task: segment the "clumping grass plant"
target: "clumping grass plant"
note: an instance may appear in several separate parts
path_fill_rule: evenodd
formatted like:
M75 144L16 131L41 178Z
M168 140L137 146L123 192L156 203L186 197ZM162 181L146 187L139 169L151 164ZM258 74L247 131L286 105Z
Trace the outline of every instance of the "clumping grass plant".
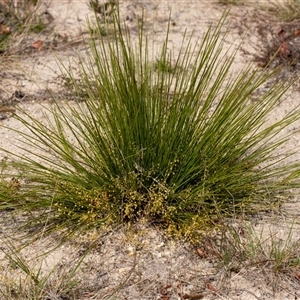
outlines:
M178 54L169 50L168 44L170 28L166 32L165 42L158 53L154 52L145 28L140 24L138 34L133 36L116 14L113 24L114 29L109 37L103 37L101 24L91 30L91 50L88 54L88 60L81 59L79 80L70 72L66 74L69 78L69 85L76 99L81 95L80 101L62 103L57 101L49 108L45 108L44 119L38 120L23 111L15 116L30 132L22 131L24 155L13 154L12 171L7 173L4 182L8 183L12 176L21 184L16 188L3 184L11 193L0 193L1 208L22 208L34 213L31 220L39 222L49 231L58 228L66 228L73 231L123 222L133 222L142 218L165 228L168 233L189 236L217 223L222 218L241 213L252 213L269 208L280 200L290 189L299 187L299 163L285 163L285 159L293 153L279 154L275 151L288 140L289 136L277 137L281 131L299 119L300 113L297 109L270 125L264 125L287 88L285 84L272 84L262 92L258 100L252 102L252 96L269 81L273 74L247 67L235 75L231 72L236 52L225 51L223 29L225 15L215 27L210 27L199 43L194 43L192 38L184 37ZM169 65L175 71L169 72Z

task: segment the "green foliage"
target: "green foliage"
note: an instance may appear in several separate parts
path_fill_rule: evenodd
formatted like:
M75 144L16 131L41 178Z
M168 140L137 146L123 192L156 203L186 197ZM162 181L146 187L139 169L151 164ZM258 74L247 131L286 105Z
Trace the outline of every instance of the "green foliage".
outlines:
M42 22L40 18L38 18L35 23L34 23L29 26L31 31L35 33L39 33L43 31L46 27L46 25Z
M237 5L242 4L242 2L238 0L218 0L219 3L228 5L230 4Z
M167 61L162 61L158 59L157 59L154 65L155 70L159 72L163 72L172 73L176 71L176 69L172 66L171 62Z
M71 90L75 96L86 95L76 103L55 103L45 111L43 120L39 121L24 111L15 117L31 132L20 131L20 135L26 139L22 147L29 155L15 156L15 177L22 178L24 182L13 197L6 197L0 200L12 206L21 205L30 211L44 209L36 218L40 221L47 221L47 230L55 230L57 226L77 230L128 221L132 222L143 217L164 227L168 233L189 236L216 223L221 218L240 213L254 213L268 208L281 199L291 187L298 188L299 165L284 162L292 153L277 154L276 150L290 138L276 138L280 132L299 118L300 111L295 110L282 119L268 126L263 125L286 90L285 84L273 84L254 101L258 89L264 86L273 75L248 67L236 75L232 75L231 70L236 54L224 51L223 17L215 28L209 28L198 47L185 36L178 56L168 50L169 29L160 52L150 56L149 40L141 22L136 42L115 14L113 35L106 39L102 34L102 24L98 24L97 40L94 28L91 34L91 49L87 62L80 61L80 81L68 72ZM152 68L156 60L163 66L171 65L181 72L166 72L164 68Z
M6 49L9 37L9 33L5 34L7 33L2 33L4 34L0 34L0 53L4 52L5 48Z

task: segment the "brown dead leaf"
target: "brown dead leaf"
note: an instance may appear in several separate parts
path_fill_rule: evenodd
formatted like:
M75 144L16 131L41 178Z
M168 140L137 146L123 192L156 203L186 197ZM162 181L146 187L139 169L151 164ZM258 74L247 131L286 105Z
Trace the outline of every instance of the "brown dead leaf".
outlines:
M294 36L296 37L300 35L300 29L298 29L294 31Z
M285 31L282 27L277 33L278 35L282 35Z
M43 41L39 40L35 41L32 45L32 47L38 50L41 50L43 47Z
M200 247L196 249L197 254L201 257L199 258L208 258L209 256L207 252L206 252L204 248Z
M0 24L0 34L10 34L11 32L10 27L3 24Z
M196 300L203 299L205 295L204 293L199 293L201 294L187 294L183 296L183 299Z
M173 285L169 285L162 287L160 290L161 296L161 300L169 300L170 298L169 291L168 291L172 286Z
M217 290L213 285L208 282L206 284L207 289L208 289L214 292L217 292Z
M294 272L293 275L296 279L300 281L300 272Z
M290 53L289 46L287 42L282 42L282 43L279 48L279 53L282 55L289 55Z

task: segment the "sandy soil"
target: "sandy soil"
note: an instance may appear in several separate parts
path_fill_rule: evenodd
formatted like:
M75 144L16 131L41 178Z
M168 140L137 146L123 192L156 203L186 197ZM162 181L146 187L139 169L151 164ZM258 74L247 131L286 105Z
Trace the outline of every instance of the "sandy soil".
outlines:
M139 224L137 228L127 230L121 227L117 230L103 233L92 232L86 236L68 241L43 257L39 255L58 244L56 236L39 239L20 252L32 265L41 266L44 273L50 272L56 266L56 278L63 278L66 271L71 268L75 261L79 260L92 241L93 247L86 256L77 276L81 281L78 299L159 299L163 300L180 299L239 299L243 300L262 299L296 299L300 298L299 281L290 274L278 276L268 271L268 267L252 266L231 272L217 267L218 263L212 254L205 257L198 254L197 248L180 241L175 242L165 237L159 229L150 227L146 224ZM37 118L42 118L43 109L39 104L51 105L48 90L53 94L63 98L65 94L56 57L66 66L76 70L77 52L84 54L88 46L82 40L87 37L86 17L94 18L87 5L87 1L65 0L63 1L45 1L39 6L38 13L44 16L47 10L48 25L46 31L28 38L24 44L20 43L16 48L17 59L13 60L0 71L0 100L5 104L17 104ZM135 34L135 22L144 10L148 19L148 27L155 31L154 39L156 44L161 44L170 13L172 24L170 37L171 45L176 52L185 30L194 33L194 39L200 38L209 26L216 23L222 14L225 7L214 1L181 1L127 0L120 3L121 16ZM229 30L227 41L228 47L237 47L242 42L234 67L237 72L253 59L261 42L258 36L247 29L255 28L257 20L255 16L265 14L257 8L257 2L252 1L250 5L233 6L224 29ZM298 221L300 216L299 202L295 199L284 207L282 213L258 217L253 221L256 233L267 236L269 235L285 241L294 220L293 239L300 238ZM18 144L18 134L9 130L6 126L24 130L14 119L10 110L3 109L0 113L0 147L19 153ZM8 212L0 214L1 225L0 234L3 243L0 249L7 250L7 239L11 239L16 247L21 243L23 231L15 230L23 219ZM272 116L273 120L278 119L298 105L299 92L294 89L282 102ZM0 253L0 271L6 279L19 277L20 271L9 266L4 252ZM300 146L299 134L293 137L286 147L295 149ZM59 297L54 288L47 299L68 299ZM43 47L36 49L32 45L39 40L43 42ZM6 154L0 151L0 159ZM298 123L287 131L297 128Z

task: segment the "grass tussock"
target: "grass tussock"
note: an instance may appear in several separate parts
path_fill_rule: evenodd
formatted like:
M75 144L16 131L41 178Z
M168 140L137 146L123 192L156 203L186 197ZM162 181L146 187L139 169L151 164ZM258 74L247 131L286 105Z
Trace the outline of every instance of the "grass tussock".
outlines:
M225 15L215 27L210 27L198 45L185 36L178 55L169 50L168 44L170 29L166 34L165 42L159 51L151 56L151 41L141 23L137 37L133 37L115 13L113 34L105 38L102 33L103 25L98 24L99 31L96 39L94 25L91 34L91 49L87 60L81 59L79 81L70 71L67 75L73 96L84 95L77 103L54 103L51 108L46 109L42 122L24 112L15 116L28 130L19 132L23 139L22 151L28 153L21 156L14 154L14 161L9 164L10 171L3 174L4 192L0 192L1 207L40 211L31 219L39 224L46 224L47 231L65 228L74 231L123 222L134 222L138 219L143 218L160 225L173 235L190 236L233 214L252 213L269 208L278 202L290 189L299 187L299 164L284 162L292 153L277 154L276 150L289 140L289 136L277 137L284 129L299 119L300 111L296 110L286 115L283 119L266 126L265 122L269 117L287 88L286 84L273 84L257 98L256 91L267 83L273 74L256 70L249 66L238 74L232 76L235 52L225 51L223 28ZM11 193L7 193L7 183L13 177L21 184ZM257 101L251 101L254 94Z

